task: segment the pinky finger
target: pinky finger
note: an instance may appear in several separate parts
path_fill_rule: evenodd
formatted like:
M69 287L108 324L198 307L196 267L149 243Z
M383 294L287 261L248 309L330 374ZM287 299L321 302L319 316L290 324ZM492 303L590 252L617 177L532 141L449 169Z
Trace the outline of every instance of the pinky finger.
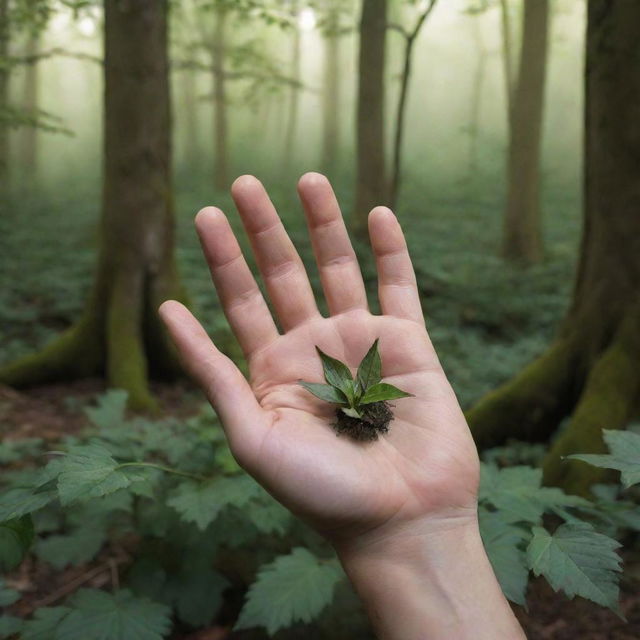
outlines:
M248 382L233 362L216 348L201 325L186 307L175 301L167 301L160 306L159 312L179 353L183 366L203 390L221 420L234 455L243 466L251 457L251 452L256 450L262 438L266 421L264 410L259 405Z

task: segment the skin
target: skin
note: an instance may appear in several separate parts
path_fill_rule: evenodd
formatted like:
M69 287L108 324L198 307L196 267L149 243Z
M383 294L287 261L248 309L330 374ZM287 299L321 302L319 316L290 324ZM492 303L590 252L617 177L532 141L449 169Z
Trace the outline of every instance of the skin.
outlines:
M333 544L347 573L361 597L380 639L524 638L500 590L481 543L477 524L478 455L464 417L427 334L411 261L400 225L391 210L379 206L369 214L369 231L378 273L378 293L382 315L370 314L361 272L332 189L325 177L313 172L302 177L298 186L330 316L320 315L303 264L259 180L243 175L232 185L232 195L249 238L276 320L270 312L222 210L209 206L196 215L196 226L218 295L249 365L250 377L247 381L232 361L217 350L200 324L184 306L167 300L159 310L188 370L203 389L221 419L233 453L239 463L277 499L321 533ZM298 380L323 382L322 366L315 347L347 363L354 371L376 337L379 341L383 380L416 396L396 401L390 432L371 444L336 436L332 426L335 408L311 395L298 384Z

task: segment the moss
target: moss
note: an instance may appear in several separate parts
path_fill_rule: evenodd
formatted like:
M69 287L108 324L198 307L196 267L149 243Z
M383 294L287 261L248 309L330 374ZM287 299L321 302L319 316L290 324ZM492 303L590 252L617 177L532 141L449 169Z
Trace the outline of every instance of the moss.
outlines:
M574 364L576 349L575 343L567 339L555 343L542 355L530 364L514 378L486 396L475 406L467 412L466 417L477 446L482 449L503 444L509 438L530 441L545 441L557 425L558 418L570 409L566 405L571 403L571 389L575 381L576 375Z
M340 409L336 409L336 421L333 426L338 435L346 435L357 441L374 441L378 439L379 435L388 432L390 423L393 419L393 415L389 403L382 401L364 405L362 418L355 418L348 416Z

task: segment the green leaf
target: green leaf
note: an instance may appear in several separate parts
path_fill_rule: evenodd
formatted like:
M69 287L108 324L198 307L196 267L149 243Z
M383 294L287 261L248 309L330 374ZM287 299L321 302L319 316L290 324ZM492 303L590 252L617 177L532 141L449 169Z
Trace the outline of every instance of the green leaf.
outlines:
M361 362L358 368L356 377L360 388L361 393L366 392L368 388L380 382L381 380L381 360L378 348L379 339L376 339Z
M36 511L47 505L55 497L56 492L52 490L37 492L30 488L15 488L5 491L0 497L0 522L11 520L18 518Z
M188 567L177 576L172 590L175 594L175 604L178 615L181 620L195 627L202 627L210 624L215 618L222 604L222 593L229 586L229 582L219 573L205 567Z
M0 615L0 639L10 638L12 636L20 632L23 625L23 620L14 616L6 615Z
M618 585L621 560L615 550L621 546L618 542L597 532L587 523L580 524L563 524L552 534L540 527L533 527L533 537L527 549L528 562L535 575L543 575L555 591L563 590L569 598L579 595L618 612Z
M62 470L58 477L58 490L61 504L64 506L76 501L102 496L130 486L132 482L146 479L143 474L137 473L130 468L122 469L105 446L97 443L71 447L68 454L62 461Z
M396 399L408 397L412 397L412 394L405 392L390 384L386 383L377 383L369 388L359 402L359 404L368 404L376 402Z
M19 565L28 551L32 543L34 535L33 523L29 515L16 519L0 523L0 571L10 571Z
M526 554L523 547L527 537L522 529L505 521L500 512L489 512L481 508L479 512L480 531L484 546L497 578L506 597L513 602L525 606L529 572Z
M0 607L8 606L19 600L21 596L19 592L11 588L6 586L4 580L0 577Z
M260 492L261 488L253 479L246 475L231 477L221 477L199 483L191 481L181 483L166 503L176 510L184 521L194 523L202 530L206 529L218 516L224 507L231 505L241 508Z
M102 430L107 431L113 428L120 427L125 421L125 417L128 395L127 391L116 389L108 391L98 398L96 408L89 407L84 410L92 424Z
M317 347L315 347L322 361L325 380L328 384L338 389L344 393L350 403L354 400L354 384L352 375L349 368L342 362L326 354Z
M481 479L479 495L480 502L487 502L491 504L502 513L502 517L508 522L528 522L534 524L538 524L544 512L564 507L579 507L592 505L589 501L579 497L565 494L558 488L542 487L542 469L525 466L508 467L503 469L499 469L493 465L481 463Z
M243 629L258 626L265 627L270 635L299 621L307 623L315 619L332 600L335 585L345 577L336 561L322 561L306 549L297 547L288 555L279 557L259 570L257 581L250 587L246 602L241 612L236 628Z
M81 589L70 598L69 603L71 610L68 614L61 618L56 628L56 639L73 640L161 640L167 636L170 630L170 609L164 605L152 602L145 598L136 597L128 590L120 590L113 594L95 589Z
M627 488L640 482L640 434L629 431L603 430L603 438L610 450L610 454L578 454L567 456L568 459L580 460L601 468L615 469L621 472L621 482Z
M107 538L107 533L103 522L89 522L77 528L68 534L60 535L51 535L39 541L35 547L35 553L40 559L49 563L59 571L69 565L79 565L92 559L98 554Z
M288 530L292 522L292 517L290 512L278 502L268 495L264 500L253 500L247 505L243 511L247 517L260 532L267 534L273 534L284 535Z
M341 390L329 385L299 381L299 384L320 399L330 403L345 404L348 402L347 398Z
M56 630L61 621L72 611L67 607L48 607L35 610L33 619L29 620L25 622L21 634L21 640L57 640L61 637L56 634Z

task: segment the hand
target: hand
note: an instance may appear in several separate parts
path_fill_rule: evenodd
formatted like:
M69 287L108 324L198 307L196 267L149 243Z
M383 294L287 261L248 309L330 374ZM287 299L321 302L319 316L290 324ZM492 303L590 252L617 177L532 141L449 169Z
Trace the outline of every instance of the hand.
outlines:
M301 261L261 183L251 176L240 177L231 191L253 248L259 267L283 333L279 332L223 212L210 206L197 213L196 225L218 294L249 364L250 385L230 360L219 352L187 309L175 302L164 303L160 311L189 371L200 384L220 416L237 461L283 503L330 538L339 541L428 517L448 519L475 518L478 464L476 451L461 411L427 335L415 279L403 234L393 212L380 206L372 211L368 223L379 276L379 297L383 315L372 315L368 310L364 284L336 199L326 177L307 173L298 183L330 316L321 317ZM383 379L416 396L396 401L389 433L372 443L355 442L346 436L337 437L330 423L335 420L335 407L319 400L299 385L298 380L323 382L322 367L315 346L355 368L375 339L379 337Z

